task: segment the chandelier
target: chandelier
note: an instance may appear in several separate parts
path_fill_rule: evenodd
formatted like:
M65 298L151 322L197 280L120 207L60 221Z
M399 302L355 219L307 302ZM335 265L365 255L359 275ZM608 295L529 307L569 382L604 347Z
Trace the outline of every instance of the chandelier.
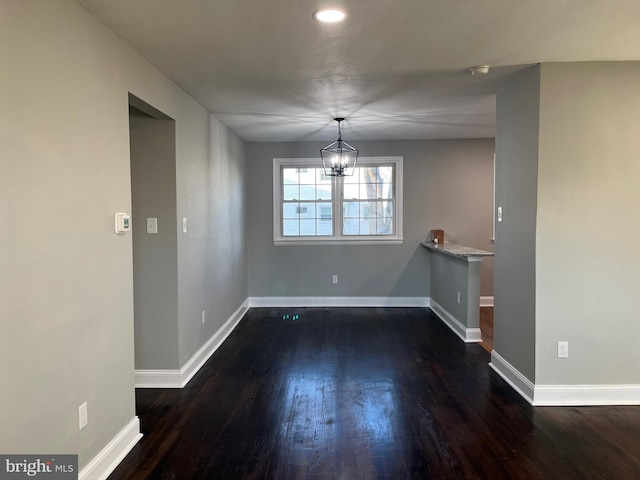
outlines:
M338 139L320 150L325 175L330 176L352 176L357 162L359 151L346 142L342 140L340 124L346 118L333 118L338 124Z

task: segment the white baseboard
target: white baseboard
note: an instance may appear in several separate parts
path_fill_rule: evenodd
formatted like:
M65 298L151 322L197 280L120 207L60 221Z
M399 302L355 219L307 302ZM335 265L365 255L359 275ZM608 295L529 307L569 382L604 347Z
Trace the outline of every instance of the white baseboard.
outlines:
M144 369L135 370L135 388L183 388L193 377L236 327L248 309L248 300L245 300L241 306L236 310L222 326L190 359L181 369L172 370Z
M79 473L78 480L105 480L115 469L142 437L140 430L140 426L138 417L134 417L100 452L97 456L92 459Z
M477 343L482 341L481 336L481 332L479 328L467 328L456 318L443 307L431 298L430 300L430 307L433 312L458 336L466 343Z
M493 349L489 366L497 373L528 402L535 406L595 406L618 405L640 405L640 385L634 384L606 385L535 385Z
M480 296L480 307L493 307L494 305L494 296Z
M536 385L533 406L593 406L616 405L640 405L640 385L630 384L623 384L619 385Z
M249 307L429 307L429 297L249 297Z
M534 384L521 373L512 365L494 350L491 351L491 361L488 365L499 375L517 392L526 400L531 404L533 404L534 394Z
M177 369L173 370L149 369L135 369L135 388L182 388L182 379L181 370Z

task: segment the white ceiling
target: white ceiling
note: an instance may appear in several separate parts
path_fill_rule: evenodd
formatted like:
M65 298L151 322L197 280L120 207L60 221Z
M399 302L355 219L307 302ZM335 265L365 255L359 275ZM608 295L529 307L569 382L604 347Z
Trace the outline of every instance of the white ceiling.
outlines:
M334 116L348 117L342 128L346 140L389 140L493 137L495 133L495 92L511 80L518 70L540 62L607 60L640 60L640 0L117 0L77 0L142 55L247 141L292 141L333 140L336 136ZM324 6L340 6L350 15L342 24L324 25L312 20L312 12ZM469 67L481 64L493 65L487 76L470 76Z

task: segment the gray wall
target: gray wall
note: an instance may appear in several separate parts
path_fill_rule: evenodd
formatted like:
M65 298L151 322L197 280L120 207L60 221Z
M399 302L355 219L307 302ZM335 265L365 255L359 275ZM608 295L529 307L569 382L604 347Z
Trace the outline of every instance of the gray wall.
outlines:
M272 158L319 158L319 150L326 143L252 143L247 146L249 215L248 229L249 275L249 294L254 297L269 296L377 296L422 297L429 295L429 254L420 244L433 228L443 228L449 241L491 251L493 168L494 139L466 140L388 142L355 142L362 156L404 156L404 245L374 246L273 246ZM492 295L492 264L488 261L483 274L483 295ZM336 273L339 277L339 285L333 285L330 278Z
M494 268L495 307L494 312L494 350L510 363L531 381L535 382L536 278L536 233L538 154L538 131L540 76L539 66L525 72L512 84L497 94L496 179L496 206L503 206L504 220L496 225Z
M0 317L4 334L0 335L0 451L7 453L78 452L81 469L135 417L132 235L116 236L113 230L113 213L131 211L128 91L176 120L176 206L178 219L186 215L191 221L189 234L179 235L177 248L180 356L196 351L247 295L246 263L243 224L244 207L242 142L189 96L128 47L107 28L73 0L2 0L3 13L0 17L0 59L5 68L0 78L0 200L0 215L6 222L0 233ZM89 425L78 431L78 406L88 401ZM217 211L232 203L237 231L231 235L225 214ZM224 283L209 274L212 264L227 276ZM199 318L201 309L210 310L210 321L202 329ZM234 185L225 191L219 184L228 179ZM208 226L219 219L221 225Z
M200 133L200 138L208 139L201 147L207 152L205 157L194 157L178 165L178 267L179 289L179 347L182 367L242 304L248 295L247 274L245 162L244 142L214 116L209 114L207 118L206 129ZM188 219L188 234L182 234L181 224L183 216ZM201 313L206 310L206 324L201 325Z
M640 352L636 342L640 336L640 274L640 254L634 243L640 236L640 157L639 119L640 115L640 62L589 62L591 63L542 64L541 76L537 241L536 310L536 384L640 384ZM569 341L569 359L556 359L556 341Z
M431 288L430 297L457 319L466 327L472 327L477 328L477 317L474 325L469 325L467 319L468 319L467 302L469 290L469 267L472 266L466 259L460 259L440 253L430 252L430 260L431 270L430 274L431 282ZM457 301L457 293L460 292L461 299L459 304Z
M154 119L132 107L130 117L130 139L131 161L133 265L134 284L135 369L179 369L178 332L178 302L176 208L176 187L175 124L173 120ZM158 234L148 234L146 230L146 220L150 216L158 219Z

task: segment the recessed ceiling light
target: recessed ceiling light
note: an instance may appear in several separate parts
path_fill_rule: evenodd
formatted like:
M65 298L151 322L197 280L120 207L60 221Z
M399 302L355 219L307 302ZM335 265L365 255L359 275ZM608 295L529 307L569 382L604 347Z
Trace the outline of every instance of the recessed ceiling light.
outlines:
M484 75L488 73L491 66L487 65L478 65L480 66L475 66L470 68L471 74L475 76L476 75Z
M313 18L320 22L327 23L337 23L343 21L347 15L345 11L339 9L333 8L327 8L316 11L313 15Z

